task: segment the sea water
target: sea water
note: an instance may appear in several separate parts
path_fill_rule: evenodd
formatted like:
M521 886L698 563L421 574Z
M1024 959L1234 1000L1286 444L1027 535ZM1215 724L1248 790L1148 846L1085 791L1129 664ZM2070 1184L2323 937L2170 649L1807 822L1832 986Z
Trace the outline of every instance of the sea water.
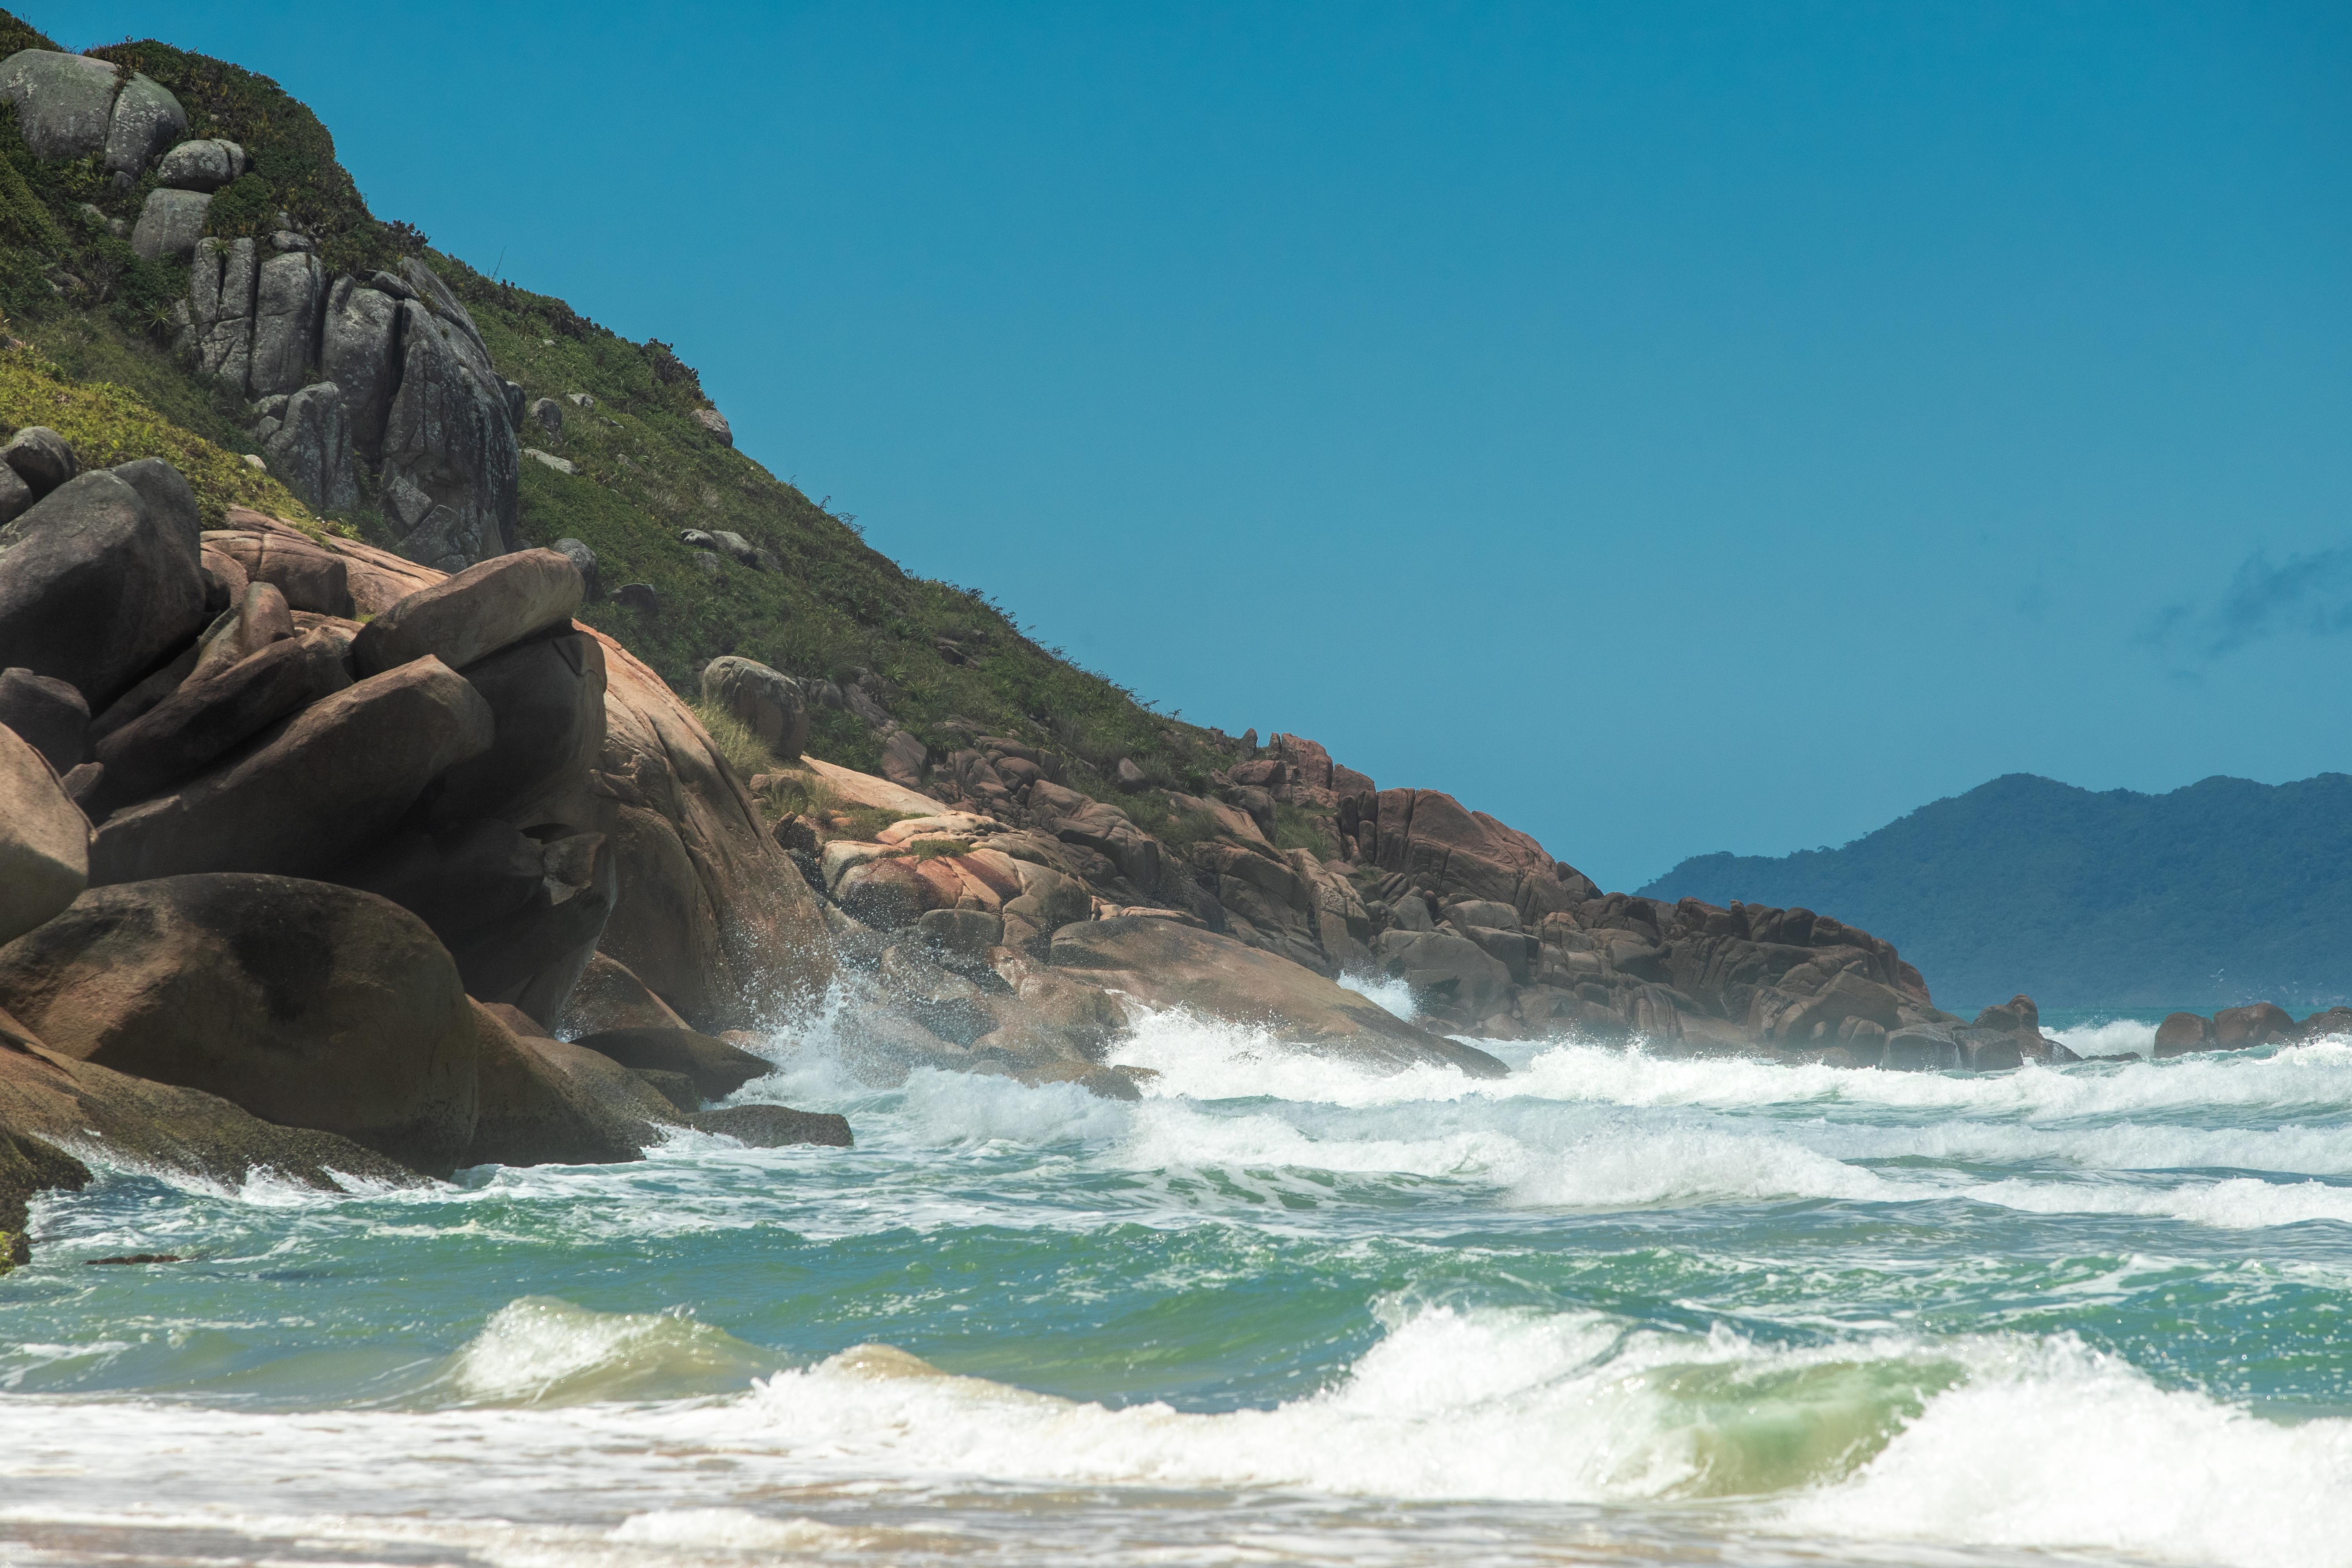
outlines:
M450 1187L323 1194L258 1178L234 1191L104 1163L88 1192L37 1201L36 1263L0 1280L0 1561L31 1563L673 1565L783 1561L971 1563L2352 1563L2352 1042L1966 1077L1704 1060L1580 1044L1494 1045L1514 1071L1488 1083L1434 1068L1381 1077L1182 1015L1150 1016L1116 1059L1156 1070L1139 1103L928 1070L881 1091L846 1070L856 1012L839 1005L775 1033L776 1072L740 1095L846 1113L857 1148L754 1151L690 1132L625 1167L472 1171ZM2074 1019L2078 1049L2147 1052L2148 1019ZM94 1268L94 1260L144 1252L184 1262Z

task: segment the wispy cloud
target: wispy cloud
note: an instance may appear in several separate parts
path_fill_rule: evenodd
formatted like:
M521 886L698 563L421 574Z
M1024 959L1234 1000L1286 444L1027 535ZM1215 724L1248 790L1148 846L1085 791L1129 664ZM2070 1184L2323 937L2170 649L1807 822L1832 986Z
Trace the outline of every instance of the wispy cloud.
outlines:
M2235 571L2226 589L2214 601L2177 603L2157 611L2136 640L2173 656L2205 665L2263 637L2298 632L2319 637L2352 633L2352 547L2292 557L2274 564L2263 551L2252 552Z

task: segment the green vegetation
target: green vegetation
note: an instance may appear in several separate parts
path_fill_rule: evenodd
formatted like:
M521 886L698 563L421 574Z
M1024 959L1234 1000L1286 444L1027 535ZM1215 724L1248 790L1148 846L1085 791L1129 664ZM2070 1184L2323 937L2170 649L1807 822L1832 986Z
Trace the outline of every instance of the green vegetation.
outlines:
M169 421L124 387L102 382L80 383L31 349L0 350L0 439L26 426L41 425L56 429L68 441L83 467L105 467L143 457L163 457L178 468L194 490L205 526L219 527L228 505L245 506L271 514L317 534L324 527L275 479L247 465L241 458Z
M520 533L531 545L576 536L597 552L607 594L581 617L621 640L677 689L691 694L709 658L735 652L799 676L845 681L862 669L879 675L889 712L940 755L990 733L1063 753L1070 784L1162 826L1180 847L1213 828L1213 819L1176 822L1158 794L1125 798L1109 783L1118 761L1130 758L1159 788L1206 794L1209 773L1244 757L1237 742L1155 711L1134 693L1038 642L982 592L910 575L865 542L852 516L810 498L718 439L694 417L708 403L697 374L667 343L626 342L557 300L493 279L427 247L416 229L373 216L317 117L264 76L161 43L140 41L92 51L168 87L189 112L191 135L234 139L250 156L249 174L215 198L208 220L216 232L261 232L282 208L316 237L330 269L363 273L415 254L447 281L475 320L500 372L562 410L560 436L527 419L520 438L576 465L568 476L526 457L520 472ZM276 482L236 461L256 448L247 401L195 374L173 347L173 308L187 292L185 267L140 261L110 226L134 220L153 177L119 192L93 161L50 164L32 158L0 106L0 326L37 351L0 374L0 423L52 422L93 462L151 451L188 465L210 520L234 502L318 526ZM879 768L879 739L854 715L824 708L812 714L812 752L866 772ZM682 530L734 531L763 552L764 571L684 544ZM365 502L331 524L383 545L396 542ZM633 582L656 589L657 612L621 606L608 590ZM49 47L0 12L0 45Z
M741 721L719 703L698 699L688 705L709 736L720 755L738 778L748 785L751 780L785 766Z

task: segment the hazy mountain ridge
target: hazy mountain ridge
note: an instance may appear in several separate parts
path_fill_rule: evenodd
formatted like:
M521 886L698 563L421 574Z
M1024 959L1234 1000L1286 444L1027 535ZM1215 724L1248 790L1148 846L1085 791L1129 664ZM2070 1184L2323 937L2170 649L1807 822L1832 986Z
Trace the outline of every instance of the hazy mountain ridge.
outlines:
M2020 773L1927 805L1843 847L1769 858L1719 853L1690 858L1641 890L1646 896L1832 909L1894 942L1935 981L1947 1004L1990 1002L2021 988L2048 1006L2218 1006L2263 996L2322 1005L2352 993L2352 774L2329 773L2275 786L2219 775L2164 795L2092 791Z

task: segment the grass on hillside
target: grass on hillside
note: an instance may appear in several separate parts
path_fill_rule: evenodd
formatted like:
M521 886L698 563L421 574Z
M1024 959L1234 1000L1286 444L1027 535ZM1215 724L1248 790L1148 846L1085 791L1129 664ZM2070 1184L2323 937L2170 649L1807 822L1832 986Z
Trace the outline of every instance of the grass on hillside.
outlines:
M1206 795L1209 774L1245 755L1237 742L1158 712L1127 689L1037 642L985 593L911 575L864 542L850 514L831 510L719 440L694 418L707 402L697 374L666 343L627 342L561 301L487 277L425 247L420 232L371 214L317 117L265 77L150 41L92 51L150 75L182 99L194 135L226 135L247 148L254 185L217 206L226 224L280 205L316 234L331 268L362 272L418 254L452 286L478 324L499 372L562 410L560 436L526 420L520 440L572 462L571 476L526 458L520 467L520 531L526 545L575 536L597 552L607 594L580 617L624 642L682 693L696 693L704 663L736 653L796 675L842 680L863 669L881 677L888 710L940 756L990 733L1063 753L1071 786L1116 804L1182 845L1214 827L1175 819L1157 795L1125 797L1110 784L1118 762L1130 758L1159 788ZM198 464L208 506L236 499L300 521L308 517L276 483L226 457L252 449L250 405L170 352L170 306L186 293L185 266L137 260L103 220L134 218L153 176L119 192L91 160L53 165L29 157L8 114L0 118L0 310L72 383L106 383L83 426L108 454L145 439L156 452ZM852 715L823 708L812 716L811 752L866 772L879 769L879 740ZM766 571L687 546L677 536L686 529L737 531L765 553ZM377 543L395 543L364 499L338 522ZM633 582L654 588L658 610L623 607L609 591ZM0 43L47 43L0 12ZM51 279L62 271L76 286L60 297Z
M241 457L173 424L123 387L105 383L78 383L30 348L0 350L0 440L26 426L44 426L57 430L68 442L81 468L103 468L144 457L165 457L190 481L205 527L222 527L226 506L242 505L279 517L318 536L327 529L275 479L245 464Z

